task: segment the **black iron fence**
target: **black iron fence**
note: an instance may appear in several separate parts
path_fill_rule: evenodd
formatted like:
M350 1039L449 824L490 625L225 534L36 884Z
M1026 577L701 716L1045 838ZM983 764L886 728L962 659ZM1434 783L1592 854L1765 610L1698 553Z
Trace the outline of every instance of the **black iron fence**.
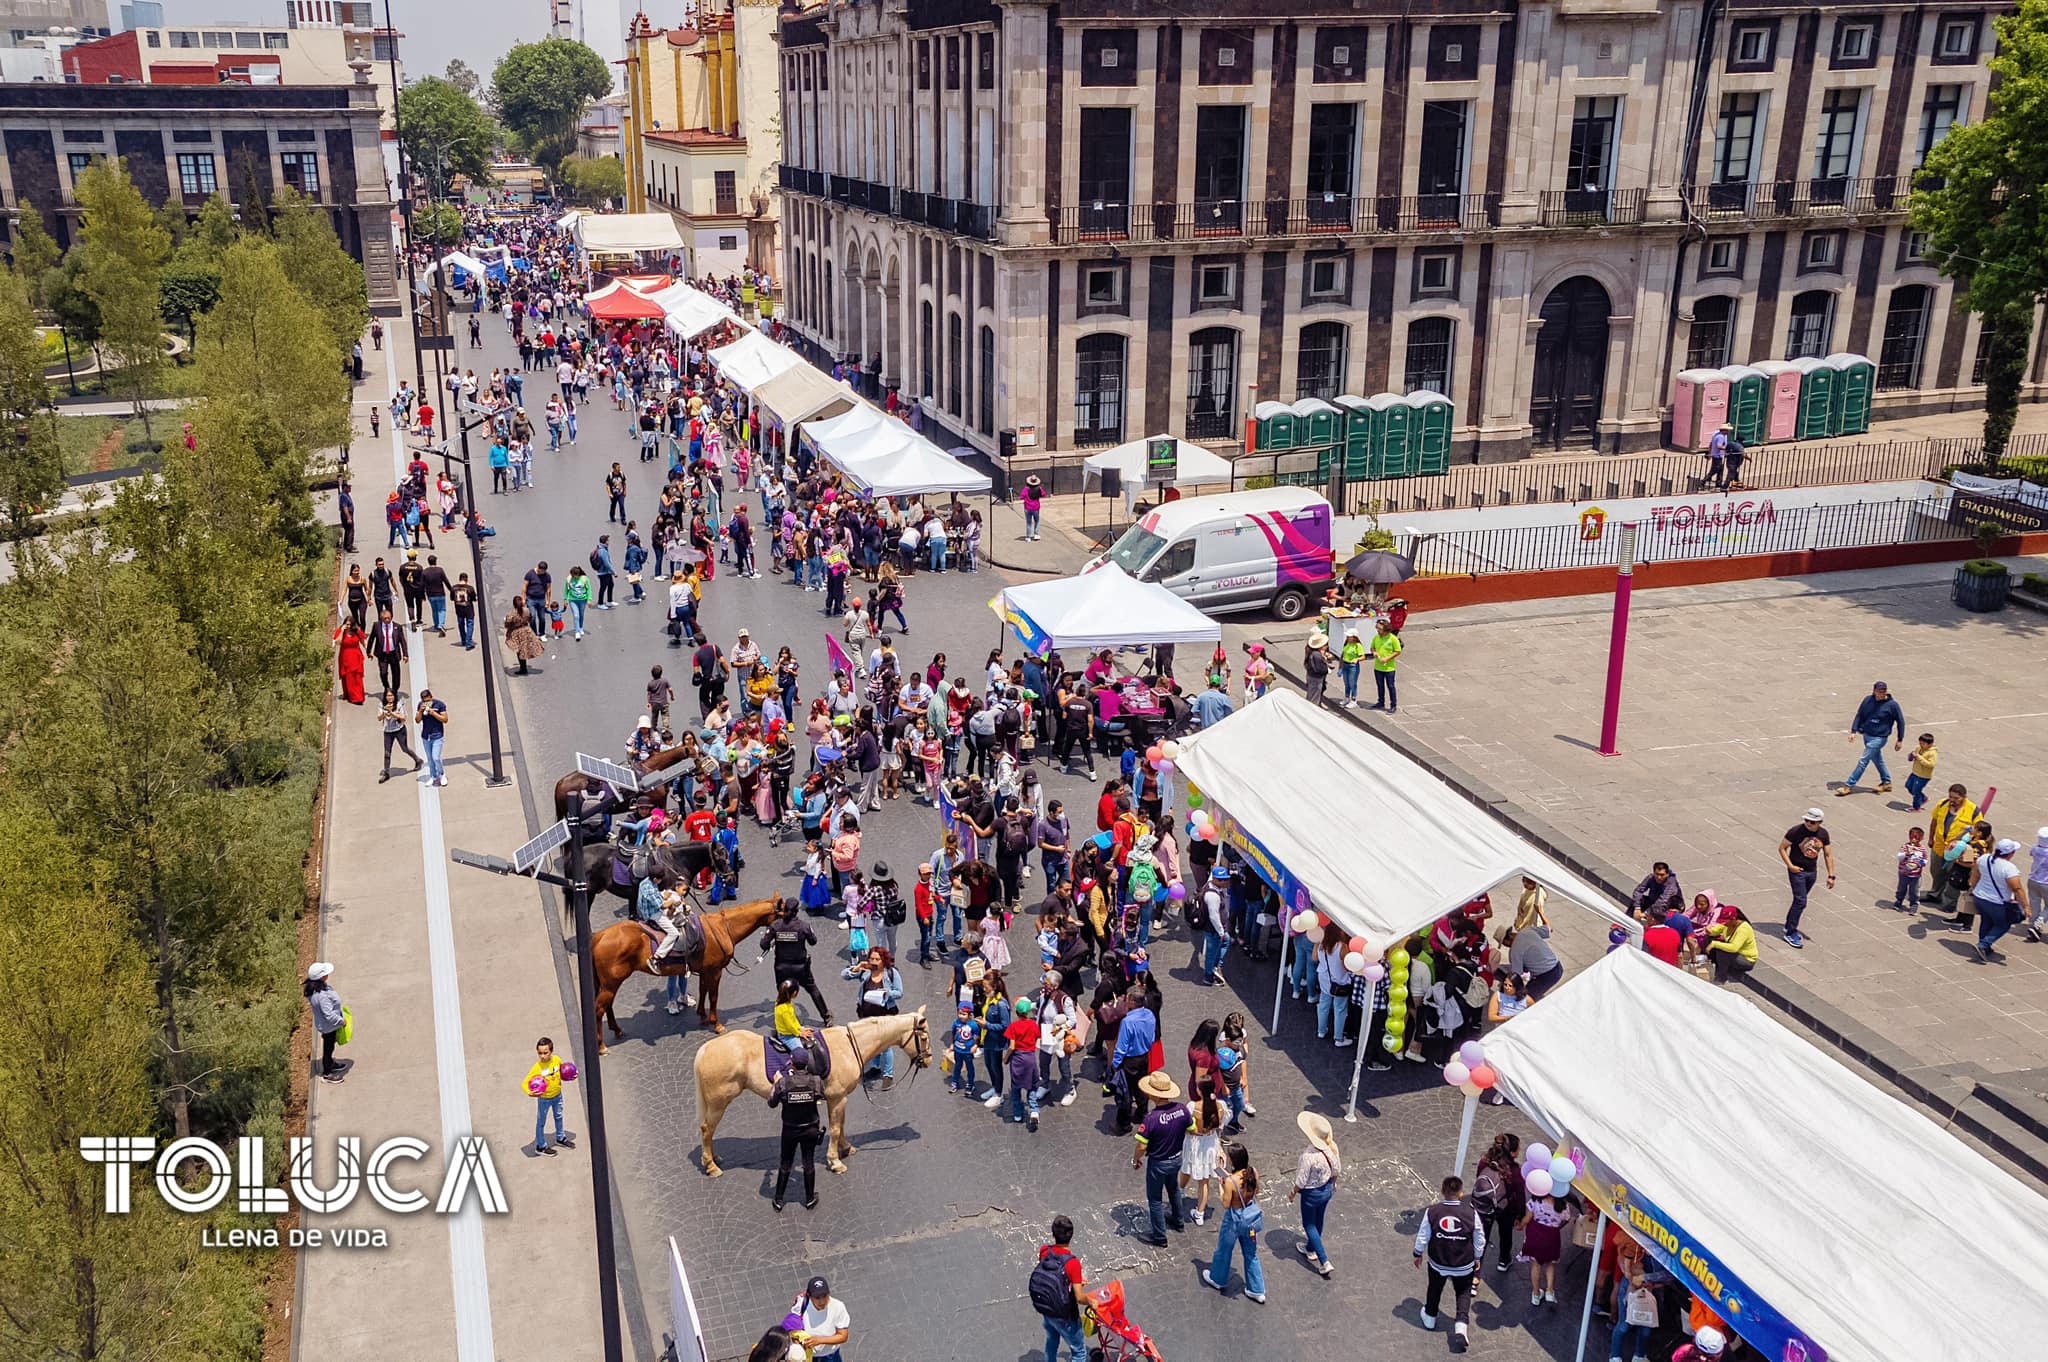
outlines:
M1257 237L1306 237L1372 234L1421 234L1473 230L1499 225L1499 194L1446 194L1407 196L1359 196L1325 193L1301 199L1243 201L1137 202L1091 201L1058 209L1053 226L1057 243L1120 242L1145 243Z

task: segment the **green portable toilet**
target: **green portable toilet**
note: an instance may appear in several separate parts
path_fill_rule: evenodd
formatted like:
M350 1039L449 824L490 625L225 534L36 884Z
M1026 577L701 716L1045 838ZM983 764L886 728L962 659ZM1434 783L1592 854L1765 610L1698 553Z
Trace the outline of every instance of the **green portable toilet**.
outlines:
M1335 400L1342 418L1344 434L1346 478L1350 480L1364 479L1370 476L1372 437L1372 410L1364 398L1351 395L1341 395Z
M1800 440L1823 438L1833 433L1830 428L1832 397L1836 372L1818 358L1807 357L1793 361L1800 374L1799 410L1795 438Z
M1734 426L1737 438L1746 446L1761 443L1765 426L1766 404L1768 383L1762 371L1747 365L1730 365L1720 371L1728 382L1727 421Z
M1410 409L1409 428L1412 472L1422 475L1441 474L1447 470L1454 417L1453 403L1446 397L1429 389L1409 394L1406 400Z
M1866 356L1846 353L1828 355L1823 362L1834 374L1834 390L1831 396L1831 433L1849 435L1868 432L1874 385L1874 365Z
M1286 404L1275 401L1257 403L1253 413L1255 422L1258 451L1263 452L1290 450L1297 447L1297 423L1291 408Z
M1327 448L1343 443L1343 423L1341 411L1329 402L1313 397L1305 397L1294 403L1291 409L1295 417L1298 446L1309 448Z
M1406 477L1415 471L1410 452L1410 431L1412 412L1404 397L1393 394L1378 394L1366 399L1373 413L1372 477Z

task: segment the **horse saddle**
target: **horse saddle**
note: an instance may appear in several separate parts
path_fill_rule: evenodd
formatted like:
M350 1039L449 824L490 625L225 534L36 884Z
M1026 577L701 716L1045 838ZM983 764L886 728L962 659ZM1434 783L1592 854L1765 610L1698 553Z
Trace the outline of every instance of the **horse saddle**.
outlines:
M765 1072L771 1086L780 1075L789 1068L792 1053L782 1037L771 1034L763 1037ZM822 1082L830 1077L831 1057L829 1046L823 1043L822 1033L817 1041L806 1043L805 1047L810 1059L811 1070Z
M692 966L700 960L705 944L704 928L699 918L691 915L680 924L680 934L675 944L667 954L658 957L652 962L658 966L680 962ZM640 925L657 947L667 934L657 925L641 920Z

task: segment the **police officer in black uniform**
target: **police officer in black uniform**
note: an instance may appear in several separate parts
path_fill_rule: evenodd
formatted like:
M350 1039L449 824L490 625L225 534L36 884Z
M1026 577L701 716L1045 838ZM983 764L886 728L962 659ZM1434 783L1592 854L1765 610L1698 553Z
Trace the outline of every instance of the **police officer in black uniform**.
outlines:
M823 1083L811 1072L808 1053L799 1049L792 1054L790 1065L776 1080L767 1099L770 1107L782 1107L782 1127L779 1161L772 1204L775 1211L783 1211L794 1155L801 1149L803 1165L805 1209L815 1209L819 1200L815 1188L814 1155L822 1134Z
M810 995L823 1019L822 1025L832 1025L832 1014L813 976L809 950L819 942L810 925L799 917L799 903L794 900L785 900L778 916L768 926L760 943L763 950L774 947L774 978L778 992L783 980L794 980Z

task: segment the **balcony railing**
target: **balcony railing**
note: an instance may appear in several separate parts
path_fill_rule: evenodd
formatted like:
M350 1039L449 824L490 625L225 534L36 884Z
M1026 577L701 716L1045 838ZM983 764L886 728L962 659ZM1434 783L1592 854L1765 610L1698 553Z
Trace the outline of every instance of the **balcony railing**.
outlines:
M1386 233L1422 233L1476 229L1498 225L1498 196L1484 194L1356 197L1327 192L1305 199L1260 201L1206 200L1187 203L1125 203L1093 200L1061 209L1055 231L1061 244L1096 241L1164 242L1255 237L1307 237Z
M994 239L997 210L992 206L973 203L963 200L954 202L954 215L955 229L959 234L980 240L989 241Z
M1578 227L1641 222L1644 214L1645 191L1639 188L1614 190L1592 189L1542 191L1539 198L1540 220L1543 226L1562 227Z
M1761 221L1828 216L1857 216L1901 212L1907 208L1908 188L1897 175L1865 178L1842 177L1791 181L1717 183L1692 190L1693 211L1703 218Z
M835 174L831 176L829 193L832 201L844 204L851 202L854 182L851 178Z
M1232 412L1212 410L1207 402L1197 399L1190 407L1186 420L1186 438L1193 440L1206 440L1217 441L1238 438L1241 434Z
M956 230L955 215L956 201L936 195L926 195L923 201L924 212L923 217L925 224L935 229L951 233Z

